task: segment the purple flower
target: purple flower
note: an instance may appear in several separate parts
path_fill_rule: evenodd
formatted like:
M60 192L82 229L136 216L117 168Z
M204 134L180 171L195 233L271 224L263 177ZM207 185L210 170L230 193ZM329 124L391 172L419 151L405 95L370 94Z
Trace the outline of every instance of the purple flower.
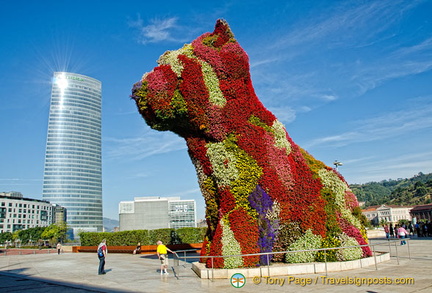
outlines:
M279 221L274 219L269 219L268 216L273 210L273 201L268 194L264 191L260 185L257 185L254 191L249 195L248 199L251 206L253 208L257 211L258 215L258 219L259 231L260 237L258 241L258 244L260 248L260 252L271 252L273 248L274 242L276 235L277 229L279 225ZM273 255L261 255L260 260L260 265L267 265L272 259Z

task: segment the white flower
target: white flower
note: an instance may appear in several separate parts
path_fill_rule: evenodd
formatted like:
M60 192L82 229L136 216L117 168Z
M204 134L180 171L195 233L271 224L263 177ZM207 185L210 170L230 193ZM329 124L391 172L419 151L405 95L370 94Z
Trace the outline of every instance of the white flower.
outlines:
M207 155L211 163L213 170L213 174L219 186L230 186L232 181L236 180L239 175L238 169L236 167L237 157L236 159L235 153L229 151L223 142L219 142L215 143L209 143L206 145L207 149Z
M241 249L240 245L236 239L233 232L230 228L228 223L223 218L220 220L220 224L222 227L222 255L241 255ZM230 257L224 258L224 268L234 268L243 267L243 260L241 256L236 257Z
M274 133L275 139L275 143L278 148L285 148L287 155L289 155L292 149L290 144L288 140L287 139L287 134L284 126L279 120L275 120L272 126Z

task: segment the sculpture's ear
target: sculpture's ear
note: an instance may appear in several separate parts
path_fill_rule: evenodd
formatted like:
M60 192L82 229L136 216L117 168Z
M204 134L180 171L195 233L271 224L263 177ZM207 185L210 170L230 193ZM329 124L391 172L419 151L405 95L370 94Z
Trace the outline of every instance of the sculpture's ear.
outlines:
M217 46L221 46L230 40L230 39L235 40L234 35L231 30L228 24L225 20L219 18L216 22L215 28L213 34L214 35L218 35Z

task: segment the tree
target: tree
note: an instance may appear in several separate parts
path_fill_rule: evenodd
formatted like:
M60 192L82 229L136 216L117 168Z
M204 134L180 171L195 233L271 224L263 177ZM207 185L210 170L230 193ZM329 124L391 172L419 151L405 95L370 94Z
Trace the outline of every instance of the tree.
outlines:
M44 232L40 236L44 239L49 239L53 242L58 242L56 241L64 242L66 239L67 229L67 224L63 222L61 223L55 223L45 228Z
M33 227L35 228L31 228L24 230L19 230L18 233L19 238L23 244L27 244L27 243L39 240L41 237L41 235L46 228L44 227Z
M423 186L419 186L421 187L416 188L415 192L415 196L417 197L421 197L427 194L428 192L427 188Z
M4 233L0 233L0 243L5 243L7 241L11 241L13 238L13 236L11 232L2 232Z

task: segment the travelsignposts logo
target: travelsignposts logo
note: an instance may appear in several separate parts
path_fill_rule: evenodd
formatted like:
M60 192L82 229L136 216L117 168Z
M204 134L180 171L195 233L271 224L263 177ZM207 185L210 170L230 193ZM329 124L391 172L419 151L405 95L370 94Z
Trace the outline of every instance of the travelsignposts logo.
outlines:
M246 278L240 273L236 273L231 276L230 281L231 285L236 288L240 288L244 286L246 282Z

